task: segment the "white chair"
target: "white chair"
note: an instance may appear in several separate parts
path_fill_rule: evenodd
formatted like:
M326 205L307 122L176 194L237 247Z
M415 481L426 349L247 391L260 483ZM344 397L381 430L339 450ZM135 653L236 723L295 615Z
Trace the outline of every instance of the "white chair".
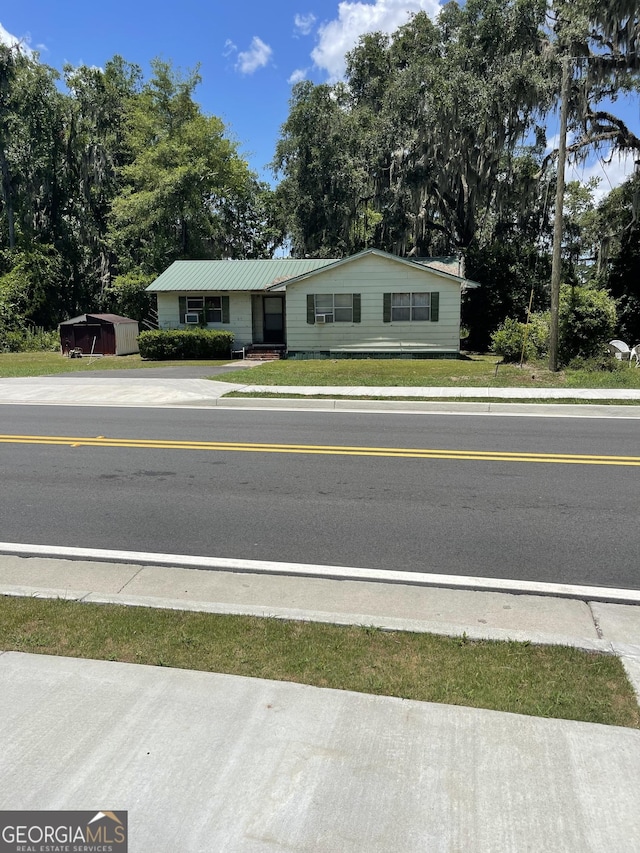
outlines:
M630 360L631 362L634 358L636 362L636 367L640 366L640 344L636 344L630 351Z
M613 340L609 342L608 347L611 354L615 356L616 359L628 361L630 359L631 351L628 345L624 342L620 340Z

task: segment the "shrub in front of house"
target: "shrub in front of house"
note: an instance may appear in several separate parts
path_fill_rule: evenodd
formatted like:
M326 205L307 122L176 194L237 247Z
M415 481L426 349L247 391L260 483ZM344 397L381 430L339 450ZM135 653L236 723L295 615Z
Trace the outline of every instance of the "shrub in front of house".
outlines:
M507 318L501 328L492 334L492 351L501 356L506 363L518 363L523 355L524 361L532 361L544 357L548 351L549 331L547 314L532 314L528 326L511 318Z
M614 335L616 320L616 308L614 299L606 292L590 286L562 285L560 290L559 311L558 346L559 361L564 367L575 359L594 360L594 364L602 362L605 344ZM531 314L528 330L524 324L512 318L507 318L501 328L492 334L492 350L507 362L518 362L524 349L524 360L529 361L545 357L549 349L549 312Z
M147 331L140 333L138 340L140 354L143 359L156 360L208 359L222 359L230 357L234 337L231 332L215 330L199 329L192 330L169 330Z
M606 291L586 286L562 286L560 293L559 318L559 356L562 363L566 364L573 359L601 359L605 343L614 336L616 324L616 305L614 300Z

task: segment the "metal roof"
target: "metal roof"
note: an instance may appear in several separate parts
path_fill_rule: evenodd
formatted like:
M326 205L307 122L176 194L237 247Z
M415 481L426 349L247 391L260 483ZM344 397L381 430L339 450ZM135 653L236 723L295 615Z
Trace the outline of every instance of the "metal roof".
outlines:
M218 260L176 261L146 289L153 292L246 291L264 290L271 286L335 263L335 259L266 259L262 260Z
M460 274L457 258L404 258L376 249L369 248L354 255L338 259L289 259L239 260L200 260L176 261L146 288L150 292L176 292L191 293L201 291L207 292L284 290L289 282L302 278L329 266L341 266L366 255L375 255L415 267L420 267L456 280L464 286L475 287L480 285L470 281Z
M411 258L415 263L439 270L457 276L461 276L461 263L460 258L451 256L445 257L417 257Z
M116 325L128 323L137 323L136 320L113 314L105 313L100 313L98 314L83 314L60 323L59 326L68 325L72 325L96 321L99 323L104 323Z

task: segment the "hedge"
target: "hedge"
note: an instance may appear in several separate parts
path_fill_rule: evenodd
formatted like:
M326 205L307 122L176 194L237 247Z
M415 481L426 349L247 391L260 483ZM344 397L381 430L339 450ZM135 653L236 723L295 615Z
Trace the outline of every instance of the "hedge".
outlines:
M141 358L155 360L203 359L221 359L230 357L234 337L231 332L214 330L196 329L192 330L173 330L143 331L138 338L139 347Z

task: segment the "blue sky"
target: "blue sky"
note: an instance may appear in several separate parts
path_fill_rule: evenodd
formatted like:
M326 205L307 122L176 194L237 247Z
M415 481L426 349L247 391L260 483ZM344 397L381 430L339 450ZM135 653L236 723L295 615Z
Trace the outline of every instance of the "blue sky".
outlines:
M433 17L439 8L438 0L284 0L232 2L187 0L172 4L138 0L106 0L92 5L85 0L21 0L0 10L0 39L6 42L16 37L38 52L43 62L60 70L65 63L103 66L115 53L140 66L148 77L150 59L159 56L186 70L200 64L202 83L195 96L206 113L221 117L253 169L268 181L273 179L266 165L272 159L281 124L286 120L292 83L305 77L316 83L339 80L344 68L344 55L364 32L379 30L391 32L406 21L412 12L424 10ZM605 192L631 172L631 163L614 159L605 171L597 158L579 170L571 166L566 179L584 178L594 174L603 178L601 190ZM640 135L638 101L625 105L625 118Z

